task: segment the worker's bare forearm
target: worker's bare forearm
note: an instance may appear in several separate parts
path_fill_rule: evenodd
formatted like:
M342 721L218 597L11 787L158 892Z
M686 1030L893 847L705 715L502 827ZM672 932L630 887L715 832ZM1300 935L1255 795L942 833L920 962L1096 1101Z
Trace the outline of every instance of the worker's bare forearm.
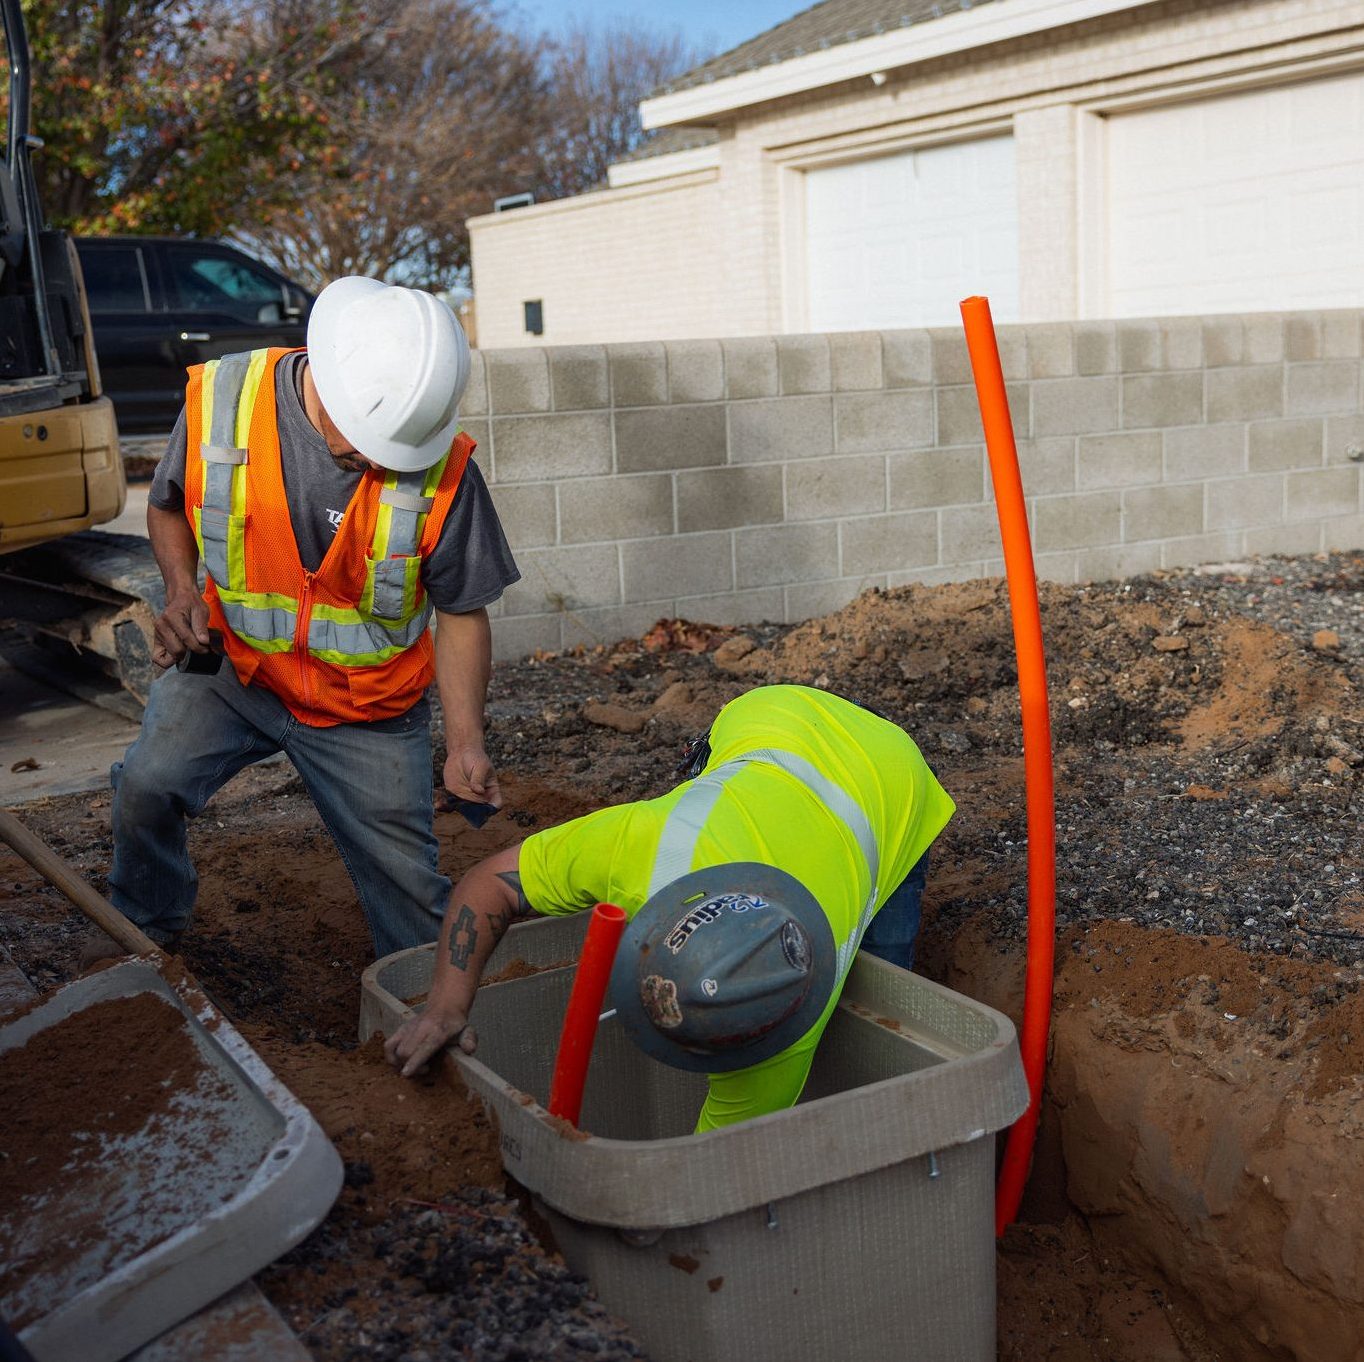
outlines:
M437 946L435 970L428 1007L440 1013L469 1015L485 964L510 924L527 906L519 883L519 844L479 863L462 877L452 893Z
M467 744L482 748L485 700L491 672L491 631L486 608L455 615L439 611L436 616L435 659L437 682L444 717L447 747L451 749Z
M148 537L169 597L188 592L197 593L198 548L192 529L182 512L163 509L149 504L147 508Z

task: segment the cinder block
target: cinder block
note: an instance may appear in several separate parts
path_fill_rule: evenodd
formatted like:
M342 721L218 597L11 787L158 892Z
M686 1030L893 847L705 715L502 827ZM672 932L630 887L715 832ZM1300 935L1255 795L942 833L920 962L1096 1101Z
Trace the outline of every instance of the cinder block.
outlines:
M821 335L783 335L776 338L780 388L782 395L796 395L829 392L831 387L831 366L828 338Z
M461 419L460 428L475 444L473 458L490 481L490 471L494 462L491 441L491 430L489 421L485 419L475 420L467 420Z
M1289 521L1357 514L1360 508L1360 469L1356 467L1336 467L1287 474L1285 481L1285 513Z
M1162 466L1162 439L1158 430L1078 437L1077 464L1078 486L1081 490L1160 482Z
M1236 422L1215 425L1163 430L1164 454L1164 480L1171 481L1228 476L1246 471L1246 423Z
M964 333L960 327L946 328L929 328L928 334L932 351L932 380L939 385L953 385L968 384L972 382L972 372Z
M839 575L837 526L832 522L745 529L735 536L736 587L743 588L826 580Z
M484 351L490 411L496 415L542 412L550 410L550 390L547 351L539 347L525 349Z
M1350 551L1364 549L1364 514L1352 517L1333 518L1322 523L1322 548L1326 551Z
M1117 351L1116 326L1112 323L1081 323L1075 327L1076 374L1083 376L1102 375L1116 373L1119 367Z
M1117 360L1119 372L1136 373L1161 369L1164 365L1163 341L1159 324L1152 320L1123 321L1116 323Z
M1124 429L1193 425L1203 419L1203 371L1189 371L1122 377L1122 423Z
M968 562L912 570L887 574L887 586L891 589L912 584L934 586L982 579L989 575L983 562Z
M1164 541L1162 545L1162 568L1193 566L1204 563L1235 560L1243 553L1244 533L1238 530L1228 530L1182 539Z
M1342 310L1322 314L1322 357L1326 359L1347 359L1360 357L1364 343L1364 331L1361 326L1364 316L1358 309Z
M1164 368L1172 370L1186 370L1203 368L1202 322L1195 318L1173 318L1160 321Z
M1032 433L1039 436L1089 433L1118 429L1119 380L1108 376L1035 381L1031 386Z
M1317 313L1296 313L1285 316L1283 323L1284 331L1285 357L1291 363L1323 359L1322 328L1321 315Z
M879 391L872 393L841 394L835 397L836 447L840 453L858 453L879 450L899 450L932 444L934 440L934 411L932 394L927 391Z
M1036 574L1040 580L1074 585L1078 580L1078 551L1059 551L1050 553L1038 553L1035 560ZM987 575L994 577L1005 577L1005 565L1002 559L986 562Z
M492 657L498 661L512 661L521 659L539 651L558 651L561 646L561 617L558 613L496 618L492 624Z
M1078 551L1075 563L1076 580L1082 582L1099 582L1117 580L1153 571L1161 567L1161 546L1157 543L1113 546Z
M1207 370L1205 377L1206 397L1206 421L1210 424L1234 421L1247 421L1283 415L1284 370L1280 365L1258 365Z
M621 603L619 553L616 544L594 544L590 545L528 550L516 556L523 578L507 590L503 598L506 617L588 608Z
M618 408L663 404L668 401L666 353L662 342L640 342L625 344L612 344L608 348L612 403Z
M730 463L744 463L817 457L833 453L833 399L828 396L805 396L729 404L728 410Z
M1038 553L1109 545L1121 540L1121 494L1115 490L1066 496L1037 498L1033 510L1034 535Z
M671 341L666 343L669 399L672 403L708 402L721 400L725 397L724 364L720 342L711 340Z
M884 455L847 456L839 455L831 458L794 462L786 466L785 520L799 521L878 512L886 509L886 459Z
M937 443L941 445L960 445L983 442L983 430L980 419L979 400L974 385L940 386L936 389ZM1016 441L1027 438L1031 428L1030 384L1020 383L1006 383L1006 398Z
M606 412L594 413L571 413L537 416L507 417L496 421L496 480L502 482L604 474L612 471L610 418Z
M821 617L841 609L867 590L886 586L887 578L883 575L836 579L828 582L790 585L784 588L784 621L791 623Z
M560 519L560 541L564 544L598 542L670 534L674 531L673 478L666 472L565 480L559 487Z
M939 563L938 516L934 511L916 511L847 519L840 522L842 576L852 577Z
M776 346L772 337L754 337L724 340L722 344L725 370L726 396L732 400L769 397L775 397L779 392Z
M639 639L646 635L659 618L673 616L673 603L670 599L659 603L575 610L565 613L561 622L563 647L585 646L589 647L608 646L625 639Z
M1205 367L1211 368L1243 365L1245 349L1243 325L1239 318L1216 318L1202 322L1202 338Z
M552 482L516 484L498 484L491 488L492 498L508 541L514 550L553 545L557 540L557 520L556 489Z
M1075 341L1074 328L1069 323L1033 324L1026 331L1029 378L1051 378L1068 377L1075 374Z
M680 618L717 625L745 626L765 622L784 622L784 592L782 587L774 586L743 591L727 592L714 595L677 598L676 611Z
M672 596L704 596L731 591L734 585L732 535L727 532L676 535L652 541L633 541L620 546L624 602L662 599Z
M1316 553L1320 550L1322 535L1321 522L1314 520L1309 523L1248 529L1244 533L1244 553L1251 555L1299 555Z
M1075 437L1064 436L1017 442L1017 450L1023 487L1026 495L1035 496L1075 491L1077 484L1077 441ZM992 489L992 480L987 480L987 489Z
M1320 417L1250 423L1248 427L1248 468L1252 473L1319 467L1323 464L1324 424Z
M982 445L952 448L931 448L916 452L888 456L889 509L893 511L978 503L985 498L985 455Z
M1325 460L1328 465L1359 464L1364 453L1364 415L1330 416L1326 421L1325 448Z
M488 412L488 399L484 352L474 349L470 355L470 374L463 397L459 405L460 417L479 417L486 416Z
M1284 500L1283 476L1275 474L1242 477L1235 479L1209 481L1206 485L1205 526L1212 531L1246 528L1250 526L1282 523Z
M1264 314L1250 314L1242 317L1244 356L1245 365L1280 364L1285 360L1284 328L1282 314L1268 313Z
M883 387L882 338L879 332L845 332L832 334L828 337L832 386L835 391L875 390Z
M617 469L621 472L654 471L720 465L726 462L725 404L674 405L614 412Z
M783 469L779 463L748 467L728 467L678 473L676 479L677 521L679 533L733 528L765 523L779 523L783 518Z
M557 410L598 409L609 405L610 399L607 357L605 346L566 346L550 348L549 357L553 406Z
M1127 543L1197 535L1204 531L1204 484L1200 482L1188 482L1159 486L1127 489L1123 497L1123 517L1122 540Z
M884 386L890 389L927 386L934 382L932 346L928 331L922 330L907 330L882 332L882 352L884 372Z
M992 502L979 506L944 509L940 514L940 533L941 559L944 564L964 563L987 559L1002 553L999 521L996 506Z
M1359 407L1360 364L1356 361L1336 360L1314 363L1290 365L1287 371L1287 388L1286 411L1287 415L1321 415L1356 412Z

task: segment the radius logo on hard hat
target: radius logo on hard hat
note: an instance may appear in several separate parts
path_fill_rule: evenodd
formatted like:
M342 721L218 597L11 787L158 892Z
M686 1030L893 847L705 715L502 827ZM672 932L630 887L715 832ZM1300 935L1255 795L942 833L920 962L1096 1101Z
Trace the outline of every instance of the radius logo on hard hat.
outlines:
M705 1072L724 1072L756 1064L796 1042L815 1024L827 1005L836 977L836 947L827 917L807 888L785 871L757 862L732 862L684 875L652 895L627 926L611 974L610 999L631 1039L653 1057L675 1067Z
M319 295L310 314L307 336L308 357L319 398L332 422L363 456L388 469L404 472L430 468L448 451L459 429L458 407L468 382L472 361L466 336L452 309L429 293L351 275L329 284Z

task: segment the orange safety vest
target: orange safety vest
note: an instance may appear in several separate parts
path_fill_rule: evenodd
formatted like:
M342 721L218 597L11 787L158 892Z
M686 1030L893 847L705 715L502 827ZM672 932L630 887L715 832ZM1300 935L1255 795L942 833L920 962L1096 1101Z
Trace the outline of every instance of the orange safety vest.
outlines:
M185 508L206 569L210 624L222 631L226 651L242 684L258 683L276 694L300 721L313 726L378 720L403 713L420 698L434 677L434 649L428 628L433 612L420 581L421 562L434 550L475 443L460 431L446 456L430 469L409 473L369 470L363 475L318 571L303 569L285 495L276 413L275 368L290 350L270 349L224 357L190 369L186 400L187 440Z

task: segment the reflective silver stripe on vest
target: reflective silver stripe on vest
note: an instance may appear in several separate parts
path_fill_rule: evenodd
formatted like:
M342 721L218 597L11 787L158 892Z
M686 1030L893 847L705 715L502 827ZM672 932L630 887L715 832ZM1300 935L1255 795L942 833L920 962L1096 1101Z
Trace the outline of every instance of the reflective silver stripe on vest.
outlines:
M228 464L235 466L245 464L248 460L248 453L247 449L222 447L206 444L202 444L201 449L201 458L206 462Z
M203 494L200 512L200 536L203 546L205 569L215 582L225 585L230 581L228 561L233 479L236 468L246 462L246 452L236 449L236 432L238 408L251 358L249 354L228 356L219 360L214 371L211 424L207 443L201 445L200 455L203 462Z
M228 597L220 596L219 605L229 626L240 637L263 641L286 640L292 637L296 623L296 612L282 607L265 608L245 605Z
M697 842L727 780L744 766L757 761L778 767L805 785L826 808L844 823L862 851L869 872L870 890L855 931L839 950L838 978L846 972L874 911L878 895L879 851L872 828L863 809L848 793L804 758L780 749L755 749L729 761L696 779L670 811L659 842L648 890L650 896L691 869Z
M312 654L331 652L353 657L360 655L408 648L420 638L430 623L431 612L428 607L401 626L387 627L380 622L341 623L314 615L310 619L308 635L308 651Z
M385 487L382 491L379 499L381 503L405 511L420 513L428 513L433 506L435 498L431 496L414 495L405 490ZM418 485L424 485L424 471Z

